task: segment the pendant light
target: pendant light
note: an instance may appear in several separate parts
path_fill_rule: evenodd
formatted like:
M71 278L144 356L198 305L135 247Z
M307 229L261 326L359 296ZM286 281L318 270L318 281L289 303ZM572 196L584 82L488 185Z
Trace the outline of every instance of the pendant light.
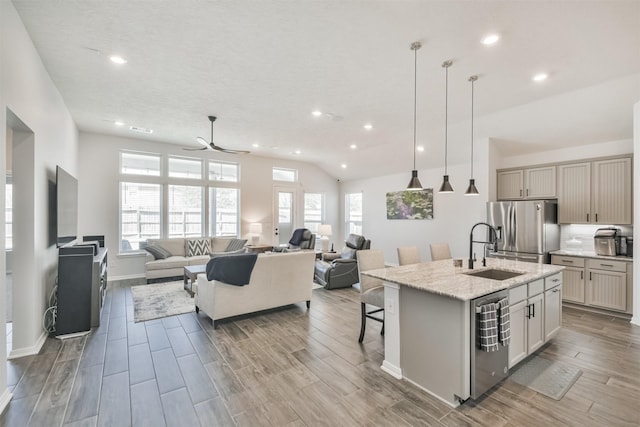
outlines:
M473 126L473 122L474 88L474 82L478 79L478 75L471 75L468 80L471 82L471 177L469 181L469 186L466 191L464 195L478 195L479 193L475 185L475 180L473 177L473 143L474 139Z
M421 48L421 43L417 41L411 44L410 49L414 51L414 109L413 132L413 165L412 176L408 185L407 190L422 190L422 186L418 178L418 172L416 168L416 123L417 101L417 50Z
M448 60L443 62L442 67L445 68L445 134L445 173L443 178L443 182L439 190L439 193L453 193L454 190L449 181L449 176L447 172L447 165L448 143L448 69L452 64L452 60Z

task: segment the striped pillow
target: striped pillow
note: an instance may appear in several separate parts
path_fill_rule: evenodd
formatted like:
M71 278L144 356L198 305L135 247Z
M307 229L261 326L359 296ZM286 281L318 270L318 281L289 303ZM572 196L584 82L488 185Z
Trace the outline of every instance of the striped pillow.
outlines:
M189 257L203 255L209 255L209 239L187 239L187 256Z
M235 238L230 240L229 244L226 249L225 252L229 252L236 251L242 249L245 245L247 241L246 239L239 239Z

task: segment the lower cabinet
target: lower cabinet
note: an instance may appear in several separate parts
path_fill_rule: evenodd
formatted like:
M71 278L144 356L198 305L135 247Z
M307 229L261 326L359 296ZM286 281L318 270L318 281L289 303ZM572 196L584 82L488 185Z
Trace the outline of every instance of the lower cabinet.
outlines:
M562 272L510 289L510 321L511 339L509 347L509 368L511 368L538 349L557 334L560 329L562 316Z

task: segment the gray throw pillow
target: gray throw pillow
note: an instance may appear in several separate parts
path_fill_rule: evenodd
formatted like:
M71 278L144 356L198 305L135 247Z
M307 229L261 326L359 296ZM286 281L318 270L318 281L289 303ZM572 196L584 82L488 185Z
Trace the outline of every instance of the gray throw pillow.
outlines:
M247 241L246 239L239 239L235 238L237 239L231 239L231 240L225 251L230 252L239 250L243 248Z
M143 248L148 252L152 254L156 260L159 259L165 259L171 256L173 255L169 252L169 251L162 247L158 245L152 244L150 244Z

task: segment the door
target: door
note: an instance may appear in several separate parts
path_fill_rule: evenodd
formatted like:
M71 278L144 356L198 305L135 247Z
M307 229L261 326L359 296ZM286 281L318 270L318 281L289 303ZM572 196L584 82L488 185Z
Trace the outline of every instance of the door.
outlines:
M513 170L509 171L498 172L497 177L498 194L497 195L498 200L502 200L523 199L523 170Z
M591 222L591 163L581 163L577 164L562 165L558 166L558 223L564 223L582 224Z
M273 215L274 219L274 237L273 241L274 246L287 245L295 228L296 218L296 190L292 188L282 187L274 187L274 211Z
M527 301L524 300L510 306L510 324L511 338L508 351L509 353L509 368L511 368L527 356Z
M487 205L487 219L488 223L498 230L498 251L511 251L510 217L511 209L511 202L489 202Z
M576 303L585 304L585 298L584 273L584 268L569 267L565 267L562 273L563 275L563 290L562 294L563 300Z
M547 166L549 167L544 167L528 169L525 170L525 197L533 199L546 198L556 198L556 166Z
M544 344L544 294L542 293L528 299L528 305L527 334L528 354L530 354L539 348Z
M588 304L594 306L623 311L626 311L626 273L621 272L598 270L588 270L589 280L589 287Z
M540 202L528 201L512 202L513 210L512 217L513 251L517 252L532 253L544 253L543 227L544 225L543 208L543 204Z
M544 320L545 342L554 337L560 329L561 323L561 315L562 311L561 307L562 301L562 285L560 285L545 291L544 304Z
M632 194L631 159L627 158L593 162L593 215L592 222L600 224L631 224L632 220L631 216L632 210Z

